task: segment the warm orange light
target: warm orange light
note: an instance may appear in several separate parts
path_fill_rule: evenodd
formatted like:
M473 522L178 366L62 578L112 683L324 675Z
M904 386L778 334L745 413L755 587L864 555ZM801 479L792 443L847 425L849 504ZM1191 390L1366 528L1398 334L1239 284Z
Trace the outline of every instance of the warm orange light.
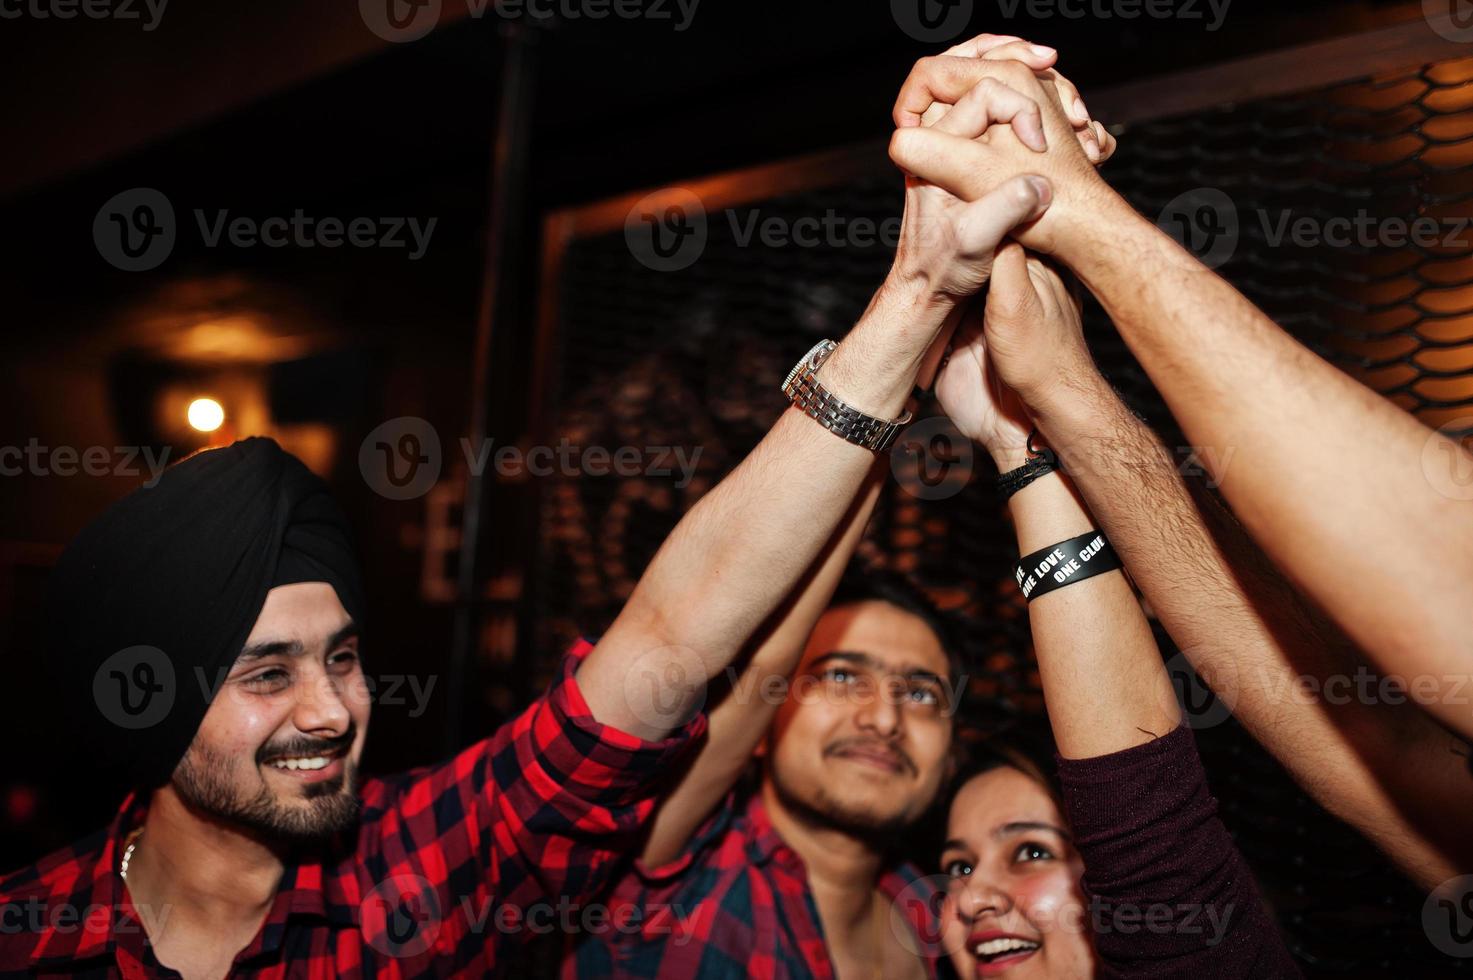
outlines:
M210 398L198 398L190 403L187 410L188 421L192 427L201 432L212 432L216 430L224 423L224 411L220 403Z

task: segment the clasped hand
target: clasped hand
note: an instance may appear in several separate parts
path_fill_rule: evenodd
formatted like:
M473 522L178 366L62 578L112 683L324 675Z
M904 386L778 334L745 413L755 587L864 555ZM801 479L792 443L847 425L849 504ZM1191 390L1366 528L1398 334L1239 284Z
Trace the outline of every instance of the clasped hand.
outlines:
M1057 270L1036 252L1051 253L1087 211L1102 182L1094 170L1114 153L1116 141L1089 113L1073 84L1053 69L1057 53L1014 38L985 35L917 64L897 99L891 157L907 174L905 216L892 277L952 308L917 379L926 387L934 376L940 404L962 432L988 449L1002 470L1022 465L1031 424L1027 408L1054 386L1075 387L1069 379L1096 375L1083 338L1079 307ZM991 281L985 304L970 299Z

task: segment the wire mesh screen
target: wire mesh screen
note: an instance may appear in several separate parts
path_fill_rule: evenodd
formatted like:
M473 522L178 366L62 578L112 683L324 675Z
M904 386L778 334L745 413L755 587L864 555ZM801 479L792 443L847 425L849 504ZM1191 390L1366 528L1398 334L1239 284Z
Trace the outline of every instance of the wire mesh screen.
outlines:
M753 447L785 406L777 381L817 339L842 337L861 313L894 254L884 232L902 204L900 180L877 160L873 176L706 213L700 256L684 269L660 271L620 232L570 242L558 285L559 325L549 389L555 402L552 443L639 451L639 473L555 477L543 484L528 647L539 672L549 676L558 650L580 632L596 634L607 626L678 518ZM1473 431L1473 237L1464 224L1473 190L1473 60L1459 60L1387 77L1131 127L1107 175L1138 207L1184 241L1296 336L1431 424ZM1431 976L1458 970L1428 943L1420 922L1424 893L1408 883L1369 845L1310 801L1231 720L1198 723L1198 740L1225 818L1253 866L1293 948L1311 974ZM1037 714L1042 703L1024 607L1008 575L1017 549L990 485L991 464L975 463L939 419L897 447L895 474L861 551L861 560L910 573L963 621L979 717ZM1150 383L1096 306L1086 313L1091 344L1102 369L1171 447L1186 445ZM1160 635L1167 659L1178 651Z

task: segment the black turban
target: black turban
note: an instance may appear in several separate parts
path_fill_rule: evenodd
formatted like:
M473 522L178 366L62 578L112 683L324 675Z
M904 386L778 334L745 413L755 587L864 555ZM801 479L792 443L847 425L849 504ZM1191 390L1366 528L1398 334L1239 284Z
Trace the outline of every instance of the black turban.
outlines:
M166 469L154 485L135 489L80 532L64 552L49 582L49 620L70 719L88 726L111 763L142 788L166 783L197 731L215 692L246 642L272 586L317 580L332 585L347 612L361 625L363 606L360 573L345 518L322 481L271 439L257 437L193 455Z

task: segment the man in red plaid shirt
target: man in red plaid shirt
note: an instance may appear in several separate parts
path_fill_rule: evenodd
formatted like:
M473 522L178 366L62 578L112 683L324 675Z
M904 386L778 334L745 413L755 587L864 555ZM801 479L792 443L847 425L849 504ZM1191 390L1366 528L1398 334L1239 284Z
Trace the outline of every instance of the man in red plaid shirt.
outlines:
M620 876L608 902L615 928L579 937L563 971L566 978L797 977L933 978L940 959L939 892L921 871L897 856L904 831L927 813L948 771L953 709L965 680L950 632L925 599L897 575L853 573L813 626L864 526L880 486L878 475L839 540L781 624L768 634L710 715L709 738L658 809L640 858ZM756 788L731 790L764 733Z
M623 694L622 671L660 687L671 666L704 669L654 631L643 635L650 647L574 645L549 691L512 722L445 763L384 779L358 779L370 703L360 660L361 591L344 521L320 480L270 440L257 438L195 455L121 501L75 539L54 573L53 619L64 655L63 683L84 685L93 703L79 706L77 722L96 722L98 745L137 784L108 828L0 881L0 971L75 976L395 976L493 973L513 944L570 904L579 910L645 817L658 777L705 727L684 686L659 691L679 721L668 721Z

